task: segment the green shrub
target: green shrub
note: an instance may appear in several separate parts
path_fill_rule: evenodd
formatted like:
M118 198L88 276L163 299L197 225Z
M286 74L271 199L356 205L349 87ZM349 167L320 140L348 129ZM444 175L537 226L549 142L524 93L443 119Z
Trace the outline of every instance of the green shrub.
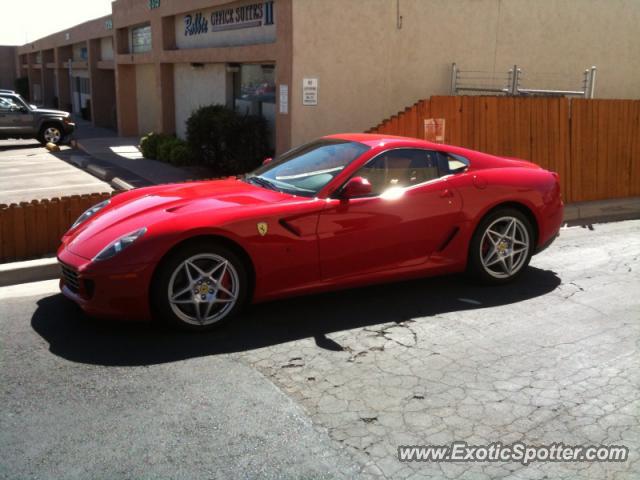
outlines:
M174 138L173 136L165 134L158 134L151 132L147 136L142 137L139 148L144 157L150 159L158 159L158 148L161 143L168 139Z
M181 140L180 143L176 143L171 150L169 158L170 163L174 165L189 165L192 161L192 154L190 149L187 143Z
M179 143L182 141L174 137L167 137L160 142L157 148L157 160L169 163L171 158L171 152L174 147L181 144Z
M219 175L236 175L252 170L261 164L262 160L270 154L268 139L268 131L266 122L262 117L250 115L240 115L233 110L221 105L210 105L194 111L187 121L187 141L195 162L202 164L210 165Z

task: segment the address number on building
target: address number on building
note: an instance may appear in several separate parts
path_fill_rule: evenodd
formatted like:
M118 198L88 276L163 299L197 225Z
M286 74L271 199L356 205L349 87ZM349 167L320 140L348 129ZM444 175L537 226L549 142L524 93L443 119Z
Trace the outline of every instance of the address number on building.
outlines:
M308 106L314 106L318 104L318 78L303 78L303 105Z

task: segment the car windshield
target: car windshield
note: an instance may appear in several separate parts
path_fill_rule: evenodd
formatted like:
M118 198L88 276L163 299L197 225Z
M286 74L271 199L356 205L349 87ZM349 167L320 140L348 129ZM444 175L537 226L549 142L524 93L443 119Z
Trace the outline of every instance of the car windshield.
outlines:
M361 143L337 139L320 139L287 152L271 162L246 175L243 180L263 187L302 196L313 197L349 164L370 148Z

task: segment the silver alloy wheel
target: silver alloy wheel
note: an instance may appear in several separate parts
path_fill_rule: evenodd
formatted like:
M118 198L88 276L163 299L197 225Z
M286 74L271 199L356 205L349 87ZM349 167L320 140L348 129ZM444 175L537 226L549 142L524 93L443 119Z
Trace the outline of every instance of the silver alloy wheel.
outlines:
M183 262L173 271L168 284L168 299L173 312L182 320L187 323L200 326L213 324L223 319L233 308L237 301L239 293L239 276L233 264L220 255L206 253L194 255Z
M44 132L43 137L46 142L57 143L59 142L62 136L60 129L56 127L47 127Z
M480 256L483 267L487 273L495 278L501 279L508 278L516 274L524 265L528 257L530 245L530 238L528 230L521 220L510 216L506 216L497 219L491 223L484 233L480 245Z

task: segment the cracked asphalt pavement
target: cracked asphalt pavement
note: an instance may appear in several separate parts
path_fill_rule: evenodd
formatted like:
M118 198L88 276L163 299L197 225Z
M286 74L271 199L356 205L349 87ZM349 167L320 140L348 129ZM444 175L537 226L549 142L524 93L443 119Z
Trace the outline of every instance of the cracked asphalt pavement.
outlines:
M640 416L640 269L640 221L596 225L593 229L575 227L564 229L554 246L532 259L532 266L522 279L513 285L485 288L472 286L456 277L421 281L333 295L311 308L302 302L287 305L292 310L299 309L301 321L315 325L322 334L243 353L242 358L253 365L304 406L316 423L328 429L330 436L345 445L369 470L389 478L613 478L639 478ZM525 466L514 463L401 463L396 459L398 445L444 445L457 440L475 444L523 442L536 445L560 442L570 445L625 444L630 450L630 460L624 463L542 463ZM322 327L323 318L333 317L334 332Z
M42 282L39 291L0 289L0 470L25 478L74 478L107 476L111 478L346 477L400 478L629 479L640 477L640 325L640 220L563 229L555 244L537 256L519 282L499 287L482 287L454 275L257 305L225 330L201 335L175 333L147 325L93 322L57 294L53 282ZM623 444L630 449L630 459L623 463L453 463L402 463L397 460L398 445L447 444L456 440L476 444L523 442L529 444Z

